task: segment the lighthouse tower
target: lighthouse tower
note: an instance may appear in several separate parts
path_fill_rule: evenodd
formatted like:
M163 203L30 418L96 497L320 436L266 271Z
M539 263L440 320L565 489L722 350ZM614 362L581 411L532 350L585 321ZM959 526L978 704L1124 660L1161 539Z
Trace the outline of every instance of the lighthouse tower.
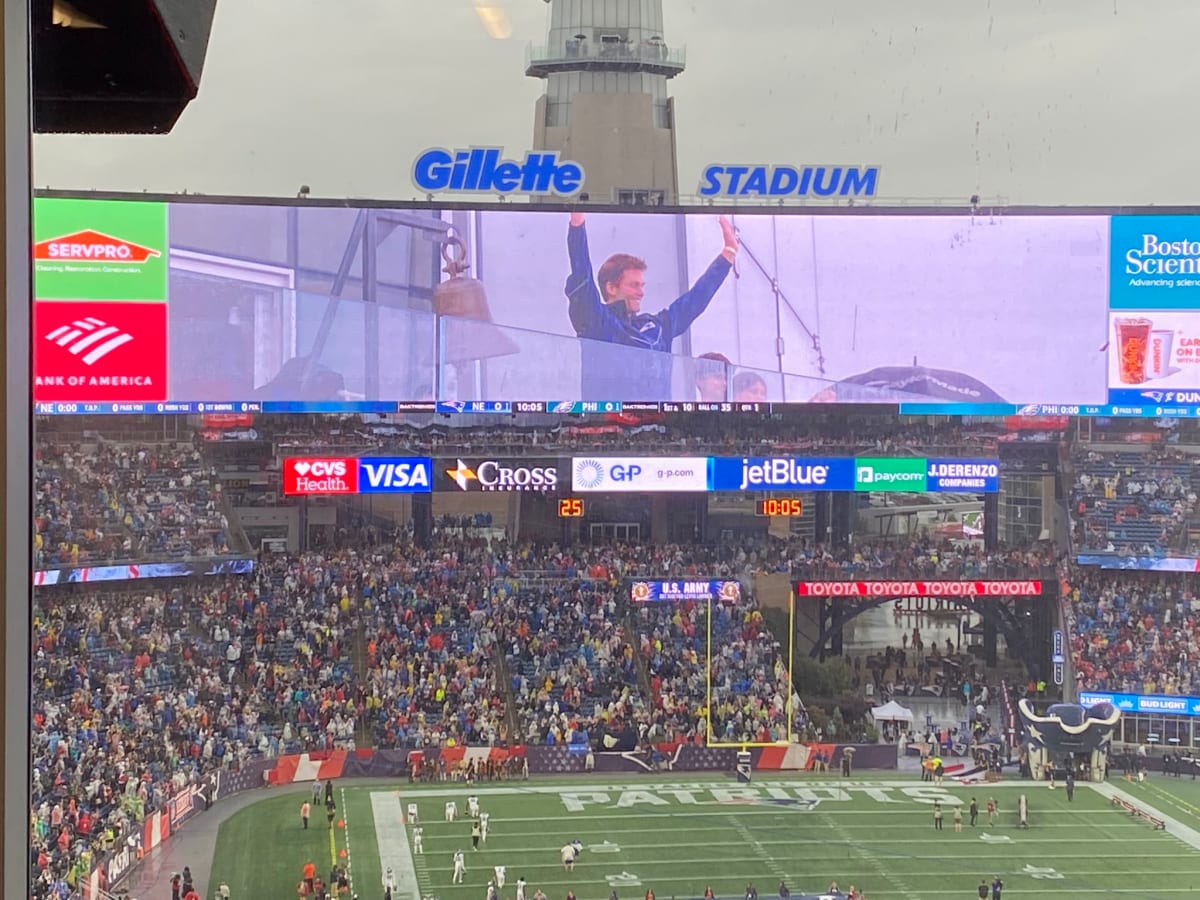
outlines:
M555 151L581 164L586 174L585 191L592 202L651 205L678 201L674 104L667 91L668 81L685 70L685 48L668 45L664 35L661 0L550 0L550 21L546 44L527 49L526 75L546 80L546 92L536 103L533 149Z

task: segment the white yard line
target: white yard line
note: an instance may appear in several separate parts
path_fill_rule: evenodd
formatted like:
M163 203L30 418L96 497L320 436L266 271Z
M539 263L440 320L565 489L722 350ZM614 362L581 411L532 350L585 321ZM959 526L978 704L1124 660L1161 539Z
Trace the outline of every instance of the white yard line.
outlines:
M372 792L370 796L380 863L381 875L386 873L387 867L391 867L396 879L396 889L393 893L393 900L421 900L421 892L405 825L402 802L397 793L393 792Z
M342 814L341 816L344 828L344 835L346 858L346 862L345 866L347 879L351 894L353 896L353 886L352 863L350 840L350 830L347 812L346 797L345 788L341 788L341 806Z
M747 826L736 817L729 817L735 830L746 844L750 845L758 858L767 866L771 873L782 880L786 880L786 873L782 868L767 851L761 841L754 837ZM717 846L717 844L699 845L693 844L693 846Z
M840 842L850 848L856 858L874 870L875 874L885 882L893 885L907 900L918 900L918 897L900 875L888 871L880 859L873 854L864 851L860 843L853 840L848 832L836 819L836 813L829 810L824 810L819 814L826 820L829 830L840 838ZM863 879L855 879L861 885ZM849 882L849 877L843 876Z
M1162 820L1166 827L1167 832L1180 841L1195 849L1200 851L1200 832L1148 804L1143 798L1130 793L1105 782L1099 783L1086 783L1087 787L1107 798L1117 797L1143 810L1150 815Z

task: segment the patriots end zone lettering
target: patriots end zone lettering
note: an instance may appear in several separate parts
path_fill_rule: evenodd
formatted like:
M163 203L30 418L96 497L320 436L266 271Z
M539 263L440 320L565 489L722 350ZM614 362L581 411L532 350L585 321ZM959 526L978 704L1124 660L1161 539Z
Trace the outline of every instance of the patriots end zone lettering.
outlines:
M943 788L919 786L900 788L858 785L830 787L813 785L808 787L718 788L702 788L698 786L656 788L652 790L593 791L565 792L559 794L567 812L582 812L589 807L628 808L639 806L668 806L673 802L685 805L758 805L766 807L792 807L809 811L822 802L844 802L852 800L852 794L860 794L882 803L914 802L932 805L936 800L946 807L963 806L963 801Z

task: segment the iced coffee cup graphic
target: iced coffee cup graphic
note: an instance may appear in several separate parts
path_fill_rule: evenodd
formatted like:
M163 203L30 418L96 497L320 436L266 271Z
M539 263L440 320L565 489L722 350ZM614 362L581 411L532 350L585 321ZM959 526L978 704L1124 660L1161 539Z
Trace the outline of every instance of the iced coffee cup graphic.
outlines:
M1174 331L1169 329L1156 329L1151 330L1150 334L1146 366L1146 374L1147 380L1153 380L1165 377L1172 374L1171 357L1173 346Z
M1128 318L1122 317L1114 319L1118 356L1119 370L1118 374L1120 382L1124 384L1141 384L1147 380L1147 361L1152 321L1146 318Z

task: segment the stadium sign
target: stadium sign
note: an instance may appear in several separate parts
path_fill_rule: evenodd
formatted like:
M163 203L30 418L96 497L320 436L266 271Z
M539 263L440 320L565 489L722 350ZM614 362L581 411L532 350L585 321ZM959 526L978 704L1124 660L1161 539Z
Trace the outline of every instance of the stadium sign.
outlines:
M927 479L924 459L916 458L868 458L855 460L854 490L866 492L898 491L917 493L925 493L927 486Z
M354 494L358 492L358 461L353 458L288 458L283 461L283 491L285 495L311 495Z
M873 598L1012 596L1039 596L1042 591L1042 582L1038 580L898 581L881 581L870 581L798 582L795 587L797 596L826 597L860 597Z
M34 230L33 253L36 300L147 302L166 302L168 290L168 243L167 204L159 202L54 198L36 198L34 209Z
M34 400L41 402L72 401L85 403L97 401L150 402L165 400L168 395L168 316L166 304L147 302L130 303L110 302L39 301L34 304L33 316L36 341L34 360Z
M769 458L713 458L711 486L714 491L755 491L803 489L829 491L851 491L854 484L854 460L848 457L812 459L783 457Z
M634 493L657 492L705 492L709 490L709 457L579 457L572 461L572 489L578 492L611 492Z
M428 493L431 489L432 461L428 458L399 457L401 458L365 458L358 460L358 493L366 494L379 493Z
M1149 695L1103 692L1079 692L1079 704L1087 708L1102 703L1109 703L1122 712L1166 714L1194 717L1200 717L1200 698L1179 696Z
M412 180L419 189L428 193L453 193L484 192L504 195L515 194L537 194L567 197L578 193L584 187L585 173L580 163L561 159L557 152L536 151L527 153L521 162L503 159L503 147L474 147L466 150L429 149L420 154L413 165Z
M703 197L850 197L873 197L877 194L880 167L834 166L746 165L714 164L706 167L701 176L699 194Z
M532 459L512 460L455 458L455 460L439 460L436 467L437 491L487 492L544 492L557 491L559 487L559 461L555 459Z
M379 493L429 493L432 485L432 460L423 457L375 458L342 457L338 458L286 458L283 462L283 489L285 495L301 496L370 494Z
M701 601L718 600L728 603L736 603L741 597L741 584L735 580L690 580L688 581L636 581L631 586L631 601L636 603L683 601Z
M931 492L975 492L994 493L999 491L999 464L997 460L939 459L929 459L926 465L926 491Z
M161 257L161 251L92 230L85 230L35 243L33 259L43 261L97 261L120 264L141 264L153 257Z

